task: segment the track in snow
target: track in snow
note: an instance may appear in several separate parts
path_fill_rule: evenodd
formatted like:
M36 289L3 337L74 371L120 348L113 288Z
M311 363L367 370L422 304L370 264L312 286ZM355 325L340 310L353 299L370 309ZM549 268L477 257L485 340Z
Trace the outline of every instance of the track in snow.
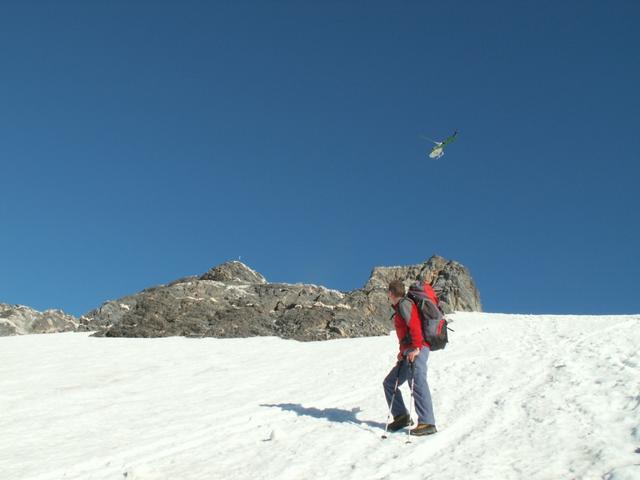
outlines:
M93 338L81 333L0 337L0 470L2 479L31 480L78 479L177 480L334 478L338 479L433 478L517 479L582 478L621 480L640 477L640 393L640 316L537 316L461 313L453 316L452 345L430 357L429 374L439 433L431 437L416 438L408 446L400 433L380 441L386 410L381 382L394 361L396 345L394 336L303 343L268 337L244 339L127 339Z

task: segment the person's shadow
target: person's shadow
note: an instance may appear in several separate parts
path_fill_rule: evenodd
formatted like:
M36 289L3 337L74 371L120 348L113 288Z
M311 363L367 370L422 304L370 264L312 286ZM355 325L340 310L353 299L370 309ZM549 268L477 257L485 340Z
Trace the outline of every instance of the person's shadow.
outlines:
M385 429L385 423L357 419L357 413L361 412L358 406L349 410L334 408L319 409L314 407L304 407L300 404L286 403L279 404L261 404L262 407L273 407L282 409L282 410L295 412L298 416L308 416L340 423L351 423L357 425L365 425L371 427Z

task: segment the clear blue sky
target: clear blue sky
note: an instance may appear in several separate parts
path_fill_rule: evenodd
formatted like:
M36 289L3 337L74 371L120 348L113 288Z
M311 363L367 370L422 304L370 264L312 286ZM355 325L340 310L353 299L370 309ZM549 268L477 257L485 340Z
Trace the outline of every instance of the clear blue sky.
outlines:
M363 285L373 266L419 263L436 253L468 265L478 285L486 311L533 313L640 313L640 202L638 194L640 139L640 1L341 2L282 1L66 2L0 2L0 301L81 313L112 299L238 258L274 281L310 282L348 291ZM439 162L425 158L430 146L419 136L443 137L459 128L459 137Z

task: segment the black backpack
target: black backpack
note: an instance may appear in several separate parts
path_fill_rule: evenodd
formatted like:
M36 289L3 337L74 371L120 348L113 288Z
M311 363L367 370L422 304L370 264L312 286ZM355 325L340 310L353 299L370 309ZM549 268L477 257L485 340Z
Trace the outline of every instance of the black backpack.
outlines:
M448 341L448 330L447 321L439 306L439 301L433 287L428 283L416 282L410 286L407 296L410 299L416 304L421 320L422 330L424 339L430 346L430 351L440 350L445 348Z

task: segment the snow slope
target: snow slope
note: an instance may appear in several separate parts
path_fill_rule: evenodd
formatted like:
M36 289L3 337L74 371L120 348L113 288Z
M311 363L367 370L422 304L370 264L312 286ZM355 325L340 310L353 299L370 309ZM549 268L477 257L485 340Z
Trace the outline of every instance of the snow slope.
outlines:
M189 339L180 337L155 339L91 338L84 332L0 338L0 480L106 479L152 480L241 479L507 479L640 479L640 316L538 316L461 313L454 315L452 342L445 351L431 354L429 375L439 433L405 443L406 434L393 434L387 441L379 438L387 412L380 382L394 362L396 343L394 336L307 343L270 338L228 339Z

